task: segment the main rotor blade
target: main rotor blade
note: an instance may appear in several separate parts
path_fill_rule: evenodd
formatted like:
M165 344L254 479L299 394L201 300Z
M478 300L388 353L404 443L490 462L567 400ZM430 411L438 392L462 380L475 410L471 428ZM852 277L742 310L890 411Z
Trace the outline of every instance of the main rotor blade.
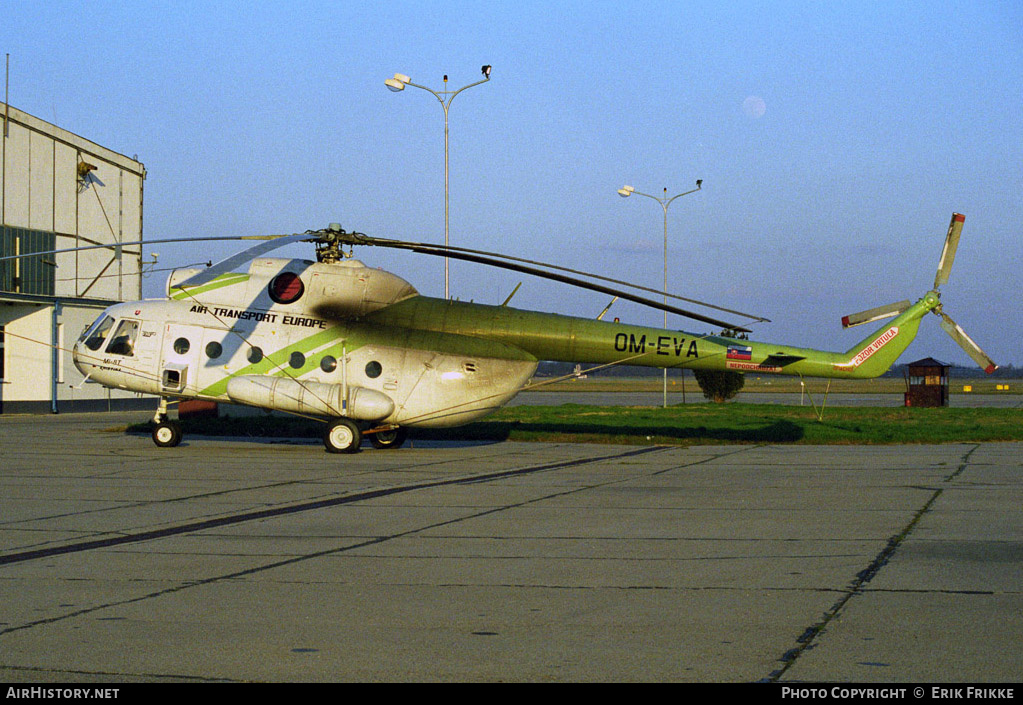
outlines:
M842 324L843 328L847 328L871 322L899 314L911 306L910 300L904 300L899 302L864 311L846 316L842 317Z
M569 273L615 284L668 297L669 298L694 304L724 312L730 313L760 322L770 322L770 319L694 299L681 296L638 284L548 263L501 254L456 247L448 247L447 249L473 254L499 258Z
M0 261L4 261L44 255L58 254L98 249L107 249L114 250L128 246L139 245L150 245L172 243L218 241L253 240L265 240L283 236L215 236L211 237L198 237L132 241L84 246L37 252L24 253L0 257Z
M315 239L312 233L304 233L302 234L262 236L265 241L246 249L216 263L186 280L175 285L176 289L198 286L209 282L222 274L233 271L238 267L268 252L298 241Z
M946 314L941 312L942 321L941 326L967 353L985 372L989 374L995 371L998 367L966 333L961 327L957 324Z
M964 222L965 216L957 213L953 213L949 228L947 233L935 280L934 289L948 282L951 269L955 256Z
M56 254L95 249L117 249L132 245L148 245L187 242L199 242L245 240L258 240L265 241L222 260L174 287L181 288L201 285L254 259L265 253L298 241L316 241L355 245L370 245L403 249L423 254L464 260L520 272L619 297L692 319L740 332L752 332L748 328L615 289L572 277L557 274L537 267L567 272L654 293L763 322L769 319L611 278L553 265L500 254L468 249L371 237L360 233L350 233L333 228L288 235L244 236L224 236L146 240L95 245L0 257L0 261L50 254Z
M472 260L454 254L470 255L516 262L586 277L656 294L736 315L760 322L770 322L770 319L702 301L665 292L637 284L557 265L496 253L466 248L396 240L366 236L358 233L350 233L354 238L344 240L348 244L377 246L411 250L421 248L430 250L429 254L473 261L495 266L502 266L491 260ZM536 273L531 270L526 273Z
M743 332L753 332L748 328L662 303L626 292L579 279L515 263L463 252L439 249L407 243L396 245L387 245L418 253L463 260L524 273L615 296L648 306L727 329Z

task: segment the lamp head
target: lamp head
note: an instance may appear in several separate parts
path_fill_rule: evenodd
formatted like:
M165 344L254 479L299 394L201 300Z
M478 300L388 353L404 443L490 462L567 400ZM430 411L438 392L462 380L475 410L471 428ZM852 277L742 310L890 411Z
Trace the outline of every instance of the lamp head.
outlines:
M487 79L489 79L491 74L492 66L490 65L483 65L481 68L481 72L483 76Z
M385 84L390 91L397 92L402 91L406 84L410 83L411 80L409 76L397 73L391 78L385 80Z

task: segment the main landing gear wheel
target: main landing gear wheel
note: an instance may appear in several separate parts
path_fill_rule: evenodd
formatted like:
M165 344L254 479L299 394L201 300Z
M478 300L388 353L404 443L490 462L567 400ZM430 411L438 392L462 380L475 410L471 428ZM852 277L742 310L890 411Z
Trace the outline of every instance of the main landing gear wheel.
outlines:
M403 444L407 437L407 429L400 427L368 435L372 445L378 449L393 449L398 448Z
M182 438L182 430L180 424L174 421L165 420L157 423L152 432L152 438L155 444L159 447L173 447L178 445Z
M345 418L340 418L329 424L323 436L323 442L328 453L353 453L358 452L362 438L361 431L353 421Z

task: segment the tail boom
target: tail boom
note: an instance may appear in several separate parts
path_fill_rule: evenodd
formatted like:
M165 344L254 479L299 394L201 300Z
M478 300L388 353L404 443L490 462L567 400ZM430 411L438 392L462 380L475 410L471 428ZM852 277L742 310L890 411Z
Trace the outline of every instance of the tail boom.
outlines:
M840 353L760 343L751 341L740 346L729 345L725 359L704 358L692 367L714 368L747 373L760 373L853 379L877 377L885 373L906 349L916 336L922 317L939 305L939 298L932 291L901 313L897 318L875 331L844 353ZM731 359L731 349L742 347L744 360ZM728 346L728 339L718 338L714 341Z
M526 352L537 359L598 364L622 364L663 368L681 368L838 378L870 378L883 374L914 339L922 316L938 306L938 296L932 292L846 352L833 352L711 335L704 335L512 309L506 306L490 306L416 296L376 312L368 319L377 324L463 335L495 341Z

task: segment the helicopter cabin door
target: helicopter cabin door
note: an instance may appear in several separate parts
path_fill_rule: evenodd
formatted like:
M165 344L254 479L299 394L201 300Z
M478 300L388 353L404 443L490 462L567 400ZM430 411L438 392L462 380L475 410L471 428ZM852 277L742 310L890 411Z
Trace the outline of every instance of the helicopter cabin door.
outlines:
M161 357L159 386L161 393L187 395L196 393L198 389L197 382L199 355L203 338L204 329L200 327L169 323L165 327Z

